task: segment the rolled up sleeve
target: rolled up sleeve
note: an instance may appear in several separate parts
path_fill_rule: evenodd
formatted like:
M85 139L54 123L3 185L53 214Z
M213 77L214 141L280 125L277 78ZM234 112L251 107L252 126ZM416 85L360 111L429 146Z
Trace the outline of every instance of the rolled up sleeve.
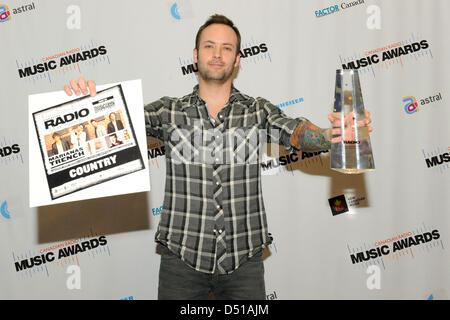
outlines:
M303 117L292 118L286 115L284 112L268 101L262 98L258 98L259 103L261 103L265 111L266 116L266 120L265 127L268 132L269 142L273 143L277 143L281 145L285 148L288 153L298 152L299 150L295 147L291 145L290 140L292 134L297 126L303 121L307 121L309 120Z

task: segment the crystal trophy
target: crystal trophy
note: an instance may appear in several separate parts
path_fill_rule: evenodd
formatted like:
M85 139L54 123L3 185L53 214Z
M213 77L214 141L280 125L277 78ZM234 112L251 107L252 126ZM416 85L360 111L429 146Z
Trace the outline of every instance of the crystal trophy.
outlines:
M332 129L333 137L331 147L331 169L348 174L357 174L371 171L375 169L368 127L359 125L365 120L365 112L358 72L357 70L341 70L336 70L335 97L333 112L338 114L340 121L340 126Z

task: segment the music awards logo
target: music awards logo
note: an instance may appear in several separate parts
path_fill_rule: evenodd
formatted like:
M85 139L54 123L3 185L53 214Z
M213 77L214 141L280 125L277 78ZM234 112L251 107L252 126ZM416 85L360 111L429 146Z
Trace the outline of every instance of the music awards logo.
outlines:
M431 150L429 148L426 152L424 148L422 151L425 161L427 168L435 168L432 170L440 171L440 173L444 173L447 169L450 169L450 147L447 147L447 153L445 149L445 148L438 147Z
M377 72L389 70L394 66L400 66L402 69L407 63L425 58L433 59L433 53L431 48L431 44L418 33L414 33L407 37L393 43L389 43L372 49L359 52L349 56L345 56L339 55L340 63L342 69L358 69L360 77L371 74L372 74L375 79Z
M15 141L11 139L4 136L0 136L0 167L3 165L8 165L12 164L19 163L23 164L24 162L20 147L18 143L15 143Z
M10 19L11 21L11 14L7 5L3 4L0 4L0 23L9 21Z

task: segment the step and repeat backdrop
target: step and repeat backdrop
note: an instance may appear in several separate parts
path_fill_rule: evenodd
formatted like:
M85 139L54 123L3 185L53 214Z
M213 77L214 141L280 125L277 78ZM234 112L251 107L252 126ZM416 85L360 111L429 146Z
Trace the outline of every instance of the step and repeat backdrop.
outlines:
M268 0L228 1L173 0L135 1L119 4L104 0L90 1L0 0L0 299L156 299L160 258L153 238L162 212L166 166L165 147L161 141L148 137L144 161L148 163L151 191L42 206L30 208L30 184L29 123L28 99L30 95L61 90L72 79L92 79L99 85L141 79L144 104L165 96L179 97L191 92L197 81L192 51L197 30L213 13L225 14L236 24L242 34L241 65L234 85L249 96L263 96L292 118L302 116L322 127L330 126L326 116L332 111L336 69L358 69L365 106L371 113L373 129L371 140L376 170L365 174L346 175L330 170L330 152L286 154L284 150L277 156L265 154L261 164L262 184L269 228L274 241L264 252L267 299L448 299L450 295L450 196L450 104L450 44L448 40L450 1L407 0L273 1ZM86 125L84 129L88 136L94 135L94 126Z

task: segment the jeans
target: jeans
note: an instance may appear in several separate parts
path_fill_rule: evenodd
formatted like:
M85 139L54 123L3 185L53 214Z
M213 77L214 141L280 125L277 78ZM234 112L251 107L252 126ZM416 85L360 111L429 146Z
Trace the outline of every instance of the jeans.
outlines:
M197 271L189 266L165 247L161 255L161 261L159 275L158 300L206 300L211 290L216 299L221 300L265 300L264 266L261 252L257 254L245 262L237 269L230 274L218 274L217 267L214 274L208 274Z

